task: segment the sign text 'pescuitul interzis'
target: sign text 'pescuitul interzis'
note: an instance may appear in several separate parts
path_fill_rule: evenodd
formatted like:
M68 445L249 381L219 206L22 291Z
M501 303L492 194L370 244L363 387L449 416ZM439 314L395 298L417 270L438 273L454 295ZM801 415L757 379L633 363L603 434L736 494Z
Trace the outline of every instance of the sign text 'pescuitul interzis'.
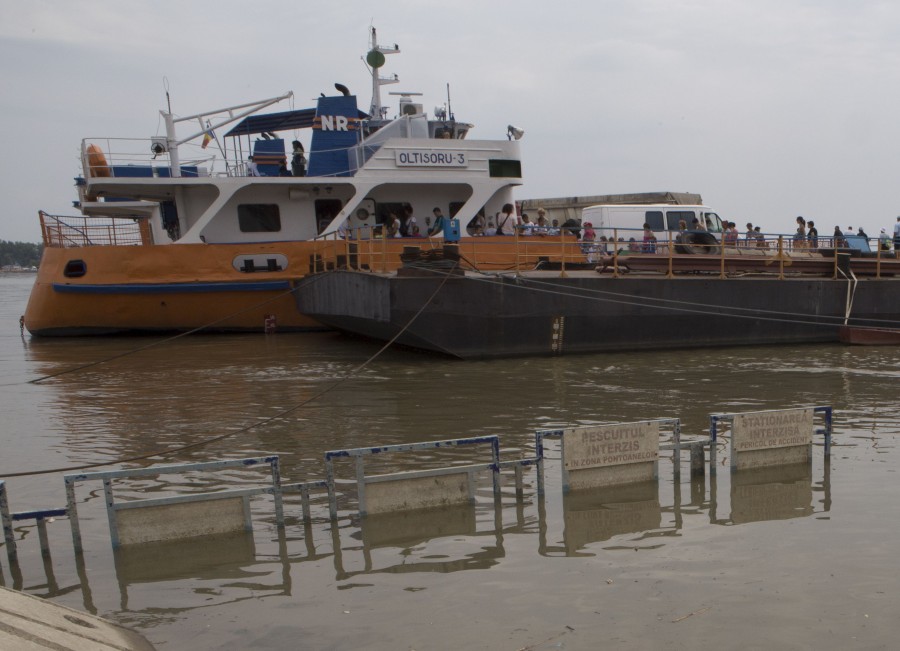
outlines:
M642 422L582 428L576 428L567 431L563 439L565 452L565 467L569 470L574 470L640 462L652 462L658 459L658 446L659 426L655 421Z

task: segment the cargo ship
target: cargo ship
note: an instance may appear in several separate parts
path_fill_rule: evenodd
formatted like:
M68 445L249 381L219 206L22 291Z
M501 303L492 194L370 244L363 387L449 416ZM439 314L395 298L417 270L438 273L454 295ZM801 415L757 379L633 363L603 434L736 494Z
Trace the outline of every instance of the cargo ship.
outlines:
M455 119L448 97L429 117L415 92L399 92L395 116L382 101L382 87L399 79L381 74L388 56L400 53L400 47L380 45L373 27L365 59L371 75L372 99L367 111L362 111L350 89L338 82L330 94L321 93L313 107L271 113L264 110L293 98L293 93L179 117L169 103L160 112L166 133L145 138L95 137L82 140L75 217L39 213L44 252L23 322L31 334L48 336L173 331L245 331L322 329L296 305L295 284L324 261L366 255L373 269L390 271L408 239L415 238L421 247L440 247L447 228L459 230L468 254L478 259L474 246L495 238L473 238L475 227L514 202L513 189L522 183L519 130L511 126L497 140L468 139L472 124ZM512 247L497 246L479 255L483 264L506 269L512 256ZM387 237L397 217L407 238Z

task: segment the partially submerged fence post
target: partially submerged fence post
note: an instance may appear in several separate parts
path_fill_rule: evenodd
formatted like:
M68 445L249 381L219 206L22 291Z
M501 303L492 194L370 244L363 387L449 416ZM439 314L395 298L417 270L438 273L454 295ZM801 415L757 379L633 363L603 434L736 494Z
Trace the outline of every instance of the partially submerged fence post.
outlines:
M249 510L249 496L261 494L272 494L274 502L277 527L283 527L284 519L278 460L277 456L221 461L181 464L135 469L65 475L67 499L71 509L70 518L73 524L73 539L78 551L81 546L77 511L75 507L74 486L75 482L98 480L102 481L112 546L117 547L122 544L179 539L252 528ZM247 468L262 464L269 465L271 478L270 487L230 490L124 502L117 502L113 496L112 480L205 470L219 470L227 468Z
M353 458L355 462L358 507L359 515L444 506L474 501L474 473L487 470L492 473L492 484L495 495L500 492L499 473L501 464L499 457L499 436L486 436L407 444L329 451L325 453L326 475L329 497L329 512L332 520L337 519L337 509L333 460L339 458ZM365 471L365 458L377 454L404 452L466 446L490 443L491 449L491 461L486 463L375 475L367 475Z
M0 479L0 523L2 523L3 534L7 550L8 559L11 566L17 563L17 553L15 540L6 492L5 482Z

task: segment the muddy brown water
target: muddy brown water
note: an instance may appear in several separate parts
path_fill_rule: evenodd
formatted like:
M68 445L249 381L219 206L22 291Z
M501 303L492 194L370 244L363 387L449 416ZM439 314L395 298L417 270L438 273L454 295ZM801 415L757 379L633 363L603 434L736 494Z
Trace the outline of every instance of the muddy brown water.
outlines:
M761 347L463 363L404 351L388 351L353 377L334 384L378 350L376 345L327 333L187 337L134 352L163 338L32 339L17 326L34 276L0 276L0 346L3 426L0 430L0 478L15 472L111 461L197 443L233 430L234 435L209 446L124 467L279 454L284 482L322 479L325 450L490 434L499 434L504 459L533 455L534 429L679 416L686 436L704 434L711 414L829 404L835 411L835 446L829 462L815 445L812 464L731 476L724 442L716 475L692 480L686 469L675 482L670 460L661 458L657 483L562 495L557 446L549 444L546 498L537 498L533 470L526 471L524 496L517 498L508 474L499 506L492 500L489 478L478 480L476 505L420 514L357 518L352 497L353 466L337 465L343 489L337 526L330 526L324 494L314 494L312 524L302 523L298 499L287 499L288 526L279 534L268 499L253 500L254 534L225 536L211 541L158 545L112 553L100 484L79 486L79 507L85 544L84 567L75 564L66 518L50 523L51 559L41 559L35 526L16 525L20 562L14 569L0 552L2 584L92 612L138 630L161 649L535 649L764 648L793 649L895 648L899 584L897 523L900 348L823 346ZM227 470L208 477L163 476L117 487L126 498L248 486L260 477ZM8 478L9 500L14 511L65 505L62 474ZM371 466L384 472L441 465L444 453L394 455ZM311 398L309 404L262 423ZM64 373L32 385L27 380Z

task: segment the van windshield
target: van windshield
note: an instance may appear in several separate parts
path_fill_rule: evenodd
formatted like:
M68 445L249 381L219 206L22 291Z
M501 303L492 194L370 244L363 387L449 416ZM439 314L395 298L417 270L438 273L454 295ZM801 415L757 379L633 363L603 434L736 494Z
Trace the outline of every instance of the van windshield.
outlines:
M723 232L722 222L719 216L715 213L710 212L708 213L703 213L707 224L707 230L711 232Z

